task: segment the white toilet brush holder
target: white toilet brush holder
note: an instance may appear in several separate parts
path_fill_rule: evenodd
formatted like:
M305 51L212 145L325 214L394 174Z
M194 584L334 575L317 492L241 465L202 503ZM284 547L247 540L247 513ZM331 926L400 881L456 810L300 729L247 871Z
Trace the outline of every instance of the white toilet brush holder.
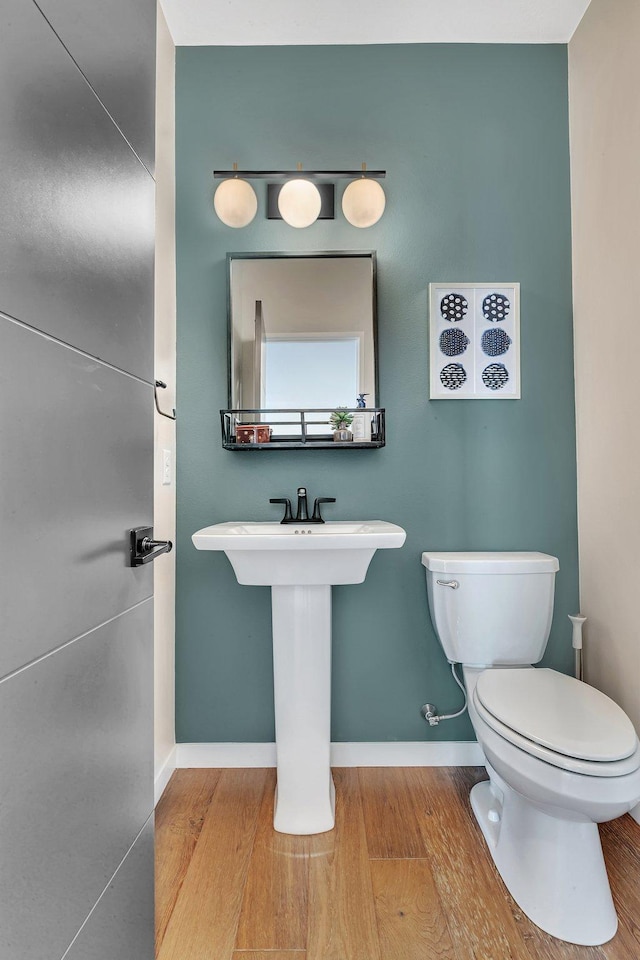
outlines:
M583 626L587 618L579 613L575 615L568 615L572 625L572 645L574 649L575 665L574 671L576 679L583 680L583 635L582 637Z

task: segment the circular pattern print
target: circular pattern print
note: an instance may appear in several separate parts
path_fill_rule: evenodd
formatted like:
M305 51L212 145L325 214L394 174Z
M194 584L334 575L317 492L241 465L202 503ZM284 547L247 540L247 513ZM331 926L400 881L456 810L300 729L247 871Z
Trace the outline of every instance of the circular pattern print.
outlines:
M503 389L509 380L509 373L504 365L500 363L494 363L487 366L482 373L482 378L483 382L488 389L495 391Z
M483 352L488 356L494 357L502 355L506 353L512 341L504 329L500 328L491 328L484 332L481 339L481 344Z
M467 374L463 366L457 363L446 364L440 373L440 378L443 385L446 389L453 390L461 389L467 378Z
M452 322L456 322L462 320L466 314L468 309L468 300L461 294L453 292L443 297L440 304L440 309L443 319Z
M504 320L509 314L511 305L507 297L501 294L492 293L486 296L483 301L482 308L484 317L489 321L496 322Z
M457 328L449 328L442 332L439 339L439 345L441 352L445 355L450 357L462 354L466 349L470 341L463 331Z

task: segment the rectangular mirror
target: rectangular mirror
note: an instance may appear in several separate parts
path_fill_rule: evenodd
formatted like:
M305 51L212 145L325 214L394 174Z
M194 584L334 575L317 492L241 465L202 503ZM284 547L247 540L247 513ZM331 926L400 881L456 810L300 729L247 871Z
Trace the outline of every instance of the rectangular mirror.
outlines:
M307 254L229 254L229 402L232 409L277 409L355 407L358 394L366 394L366 407L377 407L377 391L375 253L330 252Z

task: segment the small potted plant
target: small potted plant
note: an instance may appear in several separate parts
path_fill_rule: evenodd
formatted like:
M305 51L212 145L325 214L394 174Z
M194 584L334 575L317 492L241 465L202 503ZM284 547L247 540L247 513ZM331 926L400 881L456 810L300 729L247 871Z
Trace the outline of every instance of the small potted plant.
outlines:
M354 419L352 414L348 412L347 408L338 407L330 416L330 423L333 429L333 438L335 442L347 442L353 440L353 432L349 429Z

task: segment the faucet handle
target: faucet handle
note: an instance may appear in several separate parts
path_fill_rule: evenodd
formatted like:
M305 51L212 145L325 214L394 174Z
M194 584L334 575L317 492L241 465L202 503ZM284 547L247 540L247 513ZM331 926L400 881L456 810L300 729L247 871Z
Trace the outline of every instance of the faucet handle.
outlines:
M293 518L292 515L292 511L291 502L289 498L270 498L269 503L276 503L285 504L285 511L283 519L281 523L291 522Z
M335 503L337 498L329 497L320 497L315 499L314 503L312 519L313 522L323 523L325 522L321 516L320 508L320 504L325 503Z

